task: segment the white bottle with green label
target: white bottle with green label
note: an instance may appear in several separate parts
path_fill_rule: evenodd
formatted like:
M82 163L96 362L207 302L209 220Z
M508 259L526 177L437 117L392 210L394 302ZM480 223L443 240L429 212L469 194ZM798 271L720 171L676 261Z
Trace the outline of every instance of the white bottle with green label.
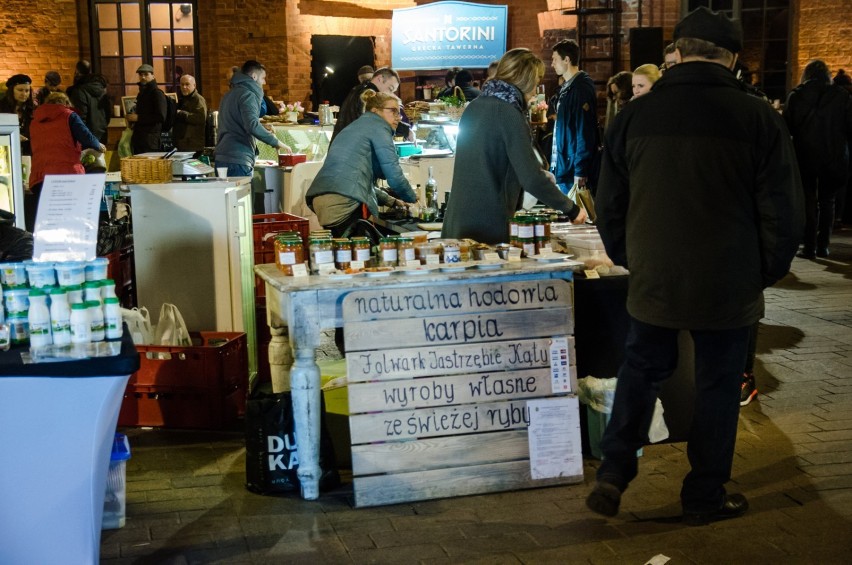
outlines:
M120 339L123 333L122 318L119 303L119 299L115 297L108 297L104 299L104 319L106 339L111 340Z
M51 301L50 308L51 330L54 345L61 346L71 343L70 322L71 310L68 301L68 294L64 288L54 287L48 290Z
M72 343L77 344L86 344L91 342L91 325L88 310L86 303L81 302L72 304L70 321L71 339Z
M30 344L31 348L41 348L52 344L50 321L50 313L47 304L47 296L43 290L36 288L29 290L29 307L28 316Z
M91 341L96 342L103 341L105 337L104 324L104 316L100 301L94 300L84 302L89 307L87 308L91 327Z

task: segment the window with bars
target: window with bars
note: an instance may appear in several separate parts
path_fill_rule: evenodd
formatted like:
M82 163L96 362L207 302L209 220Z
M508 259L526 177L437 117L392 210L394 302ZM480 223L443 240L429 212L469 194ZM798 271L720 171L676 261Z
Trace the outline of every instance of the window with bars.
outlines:
M779 99L783 101L786 97L789 53L790 0L683 0L684 14L701 6L705 6L714 11L721 11L731 17L740 19L743 27L743 50L738 59L749 69L743 78L765 93L770 100Z
M92 24L93 57L96 68L109 80L109 93L113 100L118 100L123 96L134 96L138 91L136 69L143 63L152 64L158 85L167 92L178 92L180 74L193 74L199 81L198 72L200 66L198 58L196 20L197 2L174 2L151 0L90 0L90 12Z

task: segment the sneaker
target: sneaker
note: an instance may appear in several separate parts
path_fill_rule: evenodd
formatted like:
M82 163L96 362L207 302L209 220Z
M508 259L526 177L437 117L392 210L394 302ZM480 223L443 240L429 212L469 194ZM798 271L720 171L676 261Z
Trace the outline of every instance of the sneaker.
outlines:
M741 393L740 406L747 406L752 400L756 398L758 391L756 387L754 373L745 373L743 376L743 380L741 388Z

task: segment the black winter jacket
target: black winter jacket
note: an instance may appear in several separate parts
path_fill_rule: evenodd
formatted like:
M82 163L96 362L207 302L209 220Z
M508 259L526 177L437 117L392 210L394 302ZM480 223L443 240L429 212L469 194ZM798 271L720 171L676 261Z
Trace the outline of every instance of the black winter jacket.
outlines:
M677 329L715 330L732 329L750 325L760 318L763 308L762 290L785 276L801 239L804 218L801 183L790 136L780 116L764 101L747 94L731 72L721 65L709 62L686 62L669 69L648 94L630 102L616 117L606 136L602 172L596 199L599 230L610 258L630 269L628 311L633 317L648 324Z
M793 89L788 96L785 107L784 116L792 135L800 168L804 174L826 173L836 178L844 178L848 172L852 137L852 97L841 87L832 85L815 80L809 80Z
M107 91L107 81L103 76L96 74L90 74L76 77L74 83L68 90L67 95L88 128L99 141L106 144L107 136L107 130L110 112L110 101Z
M161 130L166 117L167 105L165 95L158 87L156 81L152 81L140 85L136 100L136 112L138 120L133 127L131 142L134 154L159 151Z

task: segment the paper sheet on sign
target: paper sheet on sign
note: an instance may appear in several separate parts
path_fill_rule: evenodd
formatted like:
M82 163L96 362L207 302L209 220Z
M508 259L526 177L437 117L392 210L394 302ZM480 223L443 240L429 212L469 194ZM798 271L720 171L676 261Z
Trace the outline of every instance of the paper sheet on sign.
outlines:
M562 397L527 401L529 416L528 438L531 474L531 479L541 479L559 477L581 476L583 472L578 398L574 397Z
M34 260L39 261L86 261L95 259L100 206L106 178L106 174L81 174L79 175L46 175L39 202L34 234Z

